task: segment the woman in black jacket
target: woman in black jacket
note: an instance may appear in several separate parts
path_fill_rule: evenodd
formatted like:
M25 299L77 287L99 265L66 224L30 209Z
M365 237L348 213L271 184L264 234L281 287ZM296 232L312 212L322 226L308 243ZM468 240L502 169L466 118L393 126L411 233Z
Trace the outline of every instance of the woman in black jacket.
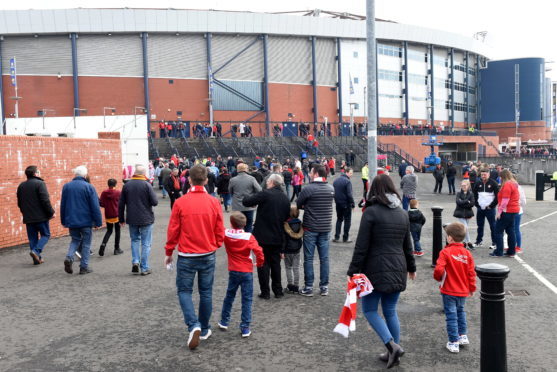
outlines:
M454 217L458 218L461 223L465 225L466 229L466 234L464 242L465 246L468 246L469 249L473 249L473 245L470 240L468 222L474 215L473 209L475 202L474 195L470 188L470 182L467 180L463 180L461 184L461 190L457 193L456 198L456 208L453 214Z
M398 364L400 356L404 355L404 350L398 345L400 338L400 327L396 307L400 293L406 289L406 277L416 278L416 268L413 253L413 246L408 215L401 207L400 197L390 177L384 173L374 178L370 191L366 209L363 213L352 259L347 274L350 278L353 274L362 273L367 276L374 288L372 293L362 298L362 309L365 317L386 346L388 352L380 355L380 359L387 362L388 369ZM385 320L378 315L378 307L380 300Z

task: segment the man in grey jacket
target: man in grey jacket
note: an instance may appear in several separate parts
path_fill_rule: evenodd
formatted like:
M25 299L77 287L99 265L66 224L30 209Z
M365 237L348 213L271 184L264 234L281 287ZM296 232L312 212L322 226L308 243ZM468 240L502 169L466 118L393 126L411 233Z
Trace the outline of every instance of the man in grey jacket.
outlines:
M406 174L402 178L401 182L401 186L403 197L402 201L403 209L408 211L409 207L410 200L415 199L416 197L416 193L418 181L417 177L414 173L414 166L407 166L405 169Z
M326 180L326 171L323 165L317 164L313 166L310 174L311 180L310 184L304 187L297 200L297 207L304 210L303 222L304 234L303 240L304 258L304 270L305 288L300 291L300 294L310 297L313 296L313 284L314 280L313 263L315 248L317 248L320 260L320 293L323 297L328 295L329 273L329 243L332 220L333 209L334 189Z
M257 182L254 177L253 177L247 173L248 169L248 165L244 163L240 163L237 167L238 175L230 179L229 186L229 192L232 198L232 211L240 211L246 216L247 222L244 231L252 233L255 207L245 207L242 203L243 199L253 195L262 190L261 186Z

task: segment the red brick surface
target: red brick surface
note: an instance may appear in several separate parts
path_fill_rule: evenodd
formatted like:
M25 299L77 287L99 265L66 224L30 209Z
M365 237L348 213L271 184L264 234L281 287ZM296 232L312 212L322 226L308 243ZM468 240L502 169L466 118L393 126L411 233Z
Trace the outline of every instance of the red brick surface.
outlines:
M26 230L17 204L16 191L19 183L26 179L24 172L25 168L30 165L37 165L47 185L51 202L56 212L56 216L50 223L52 237L67 235L68 231L60 223L59 212L62 186L73 178L72 169L79 165L86 165L89 171L91 182L99 194L106 188L106 182L108 178L121 179L121 146L119 140L30 137L22 136L0 136L0 153L2 157L0 164L0 225L0 248L18 245L27 243Z
M551 129L547 127L545 121L521 121L518 129L519 135L523 142L530 140L551 140ZM516 127L514 122L503 122L499 123L481 123L481 129L487 131L493 131L497 132L501 142L507 142L509 137L515 137L516 131Z

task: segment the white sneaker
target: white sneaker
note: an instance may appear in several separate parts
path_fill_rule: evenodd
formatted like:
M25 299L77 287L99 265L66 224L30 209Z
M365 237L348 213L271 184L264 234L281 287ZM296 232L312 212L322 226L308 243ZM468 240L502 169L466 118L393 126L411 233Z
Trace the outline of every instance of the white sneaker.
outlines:
M451 342L447 342L446 348L452 353L459 353L459 345L458 341L453 343Z
M218 322L218 325L219 329L224 330L222 331L226 331L228 329L228 325L221 324L221 322Z
M473 246L474 248L478 248L482 246L482 244L480 243L474 243Z
M467 336L468 335L460 335L459 337L458 344L461 345L469 345L469 340Z
M190 350L192 350L196 348L199 344L201 329L200 327L195 327L189 334L189 336L187 344Z
M199 339L202 340L207 340L212 334L212 333L211 329L208 329L207 334L203 336L200 336Z
M489 249L494 250L496 249L496 245L493 245L489 246Z

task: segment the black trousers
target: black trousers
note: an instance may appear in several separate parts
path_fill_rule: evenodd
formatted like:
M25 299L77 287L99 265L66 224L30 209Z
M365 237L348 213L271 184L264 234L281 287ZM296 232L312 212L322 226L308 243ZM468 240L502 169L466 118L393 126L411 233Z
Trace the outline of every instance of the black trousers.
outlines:
M436 185L435 183L434 193L438 191L440 194L442 190L443 180L437 180L436 178Z
M170 193L169 192L170 202L170 207L172 211L172 209L174 204L177 199L181 197L181 192L179 191L175 191Z
M115 249L119 248L120 238L120 224L118 223L108 223L107 221L106 226L107 224L107 230L104 236L102 241L102 245L106 245L112 234L113 230L115 231L115 243L114 245Z
M349 232L351 225L351 214L352 212L350 206L345 208L336 206L336 210L337 218L336 224L335 237L337 240L340 238L340 234L343 222L344 222L344 228L343 241L347 241L349 236Z
M263 266L257 269L261 294L266 295L270 295L269 278L272 282L271 287L275 295L283 293L283 290L281 280L281 273L280 256L281 246L273 245L262 245L265 262Z

